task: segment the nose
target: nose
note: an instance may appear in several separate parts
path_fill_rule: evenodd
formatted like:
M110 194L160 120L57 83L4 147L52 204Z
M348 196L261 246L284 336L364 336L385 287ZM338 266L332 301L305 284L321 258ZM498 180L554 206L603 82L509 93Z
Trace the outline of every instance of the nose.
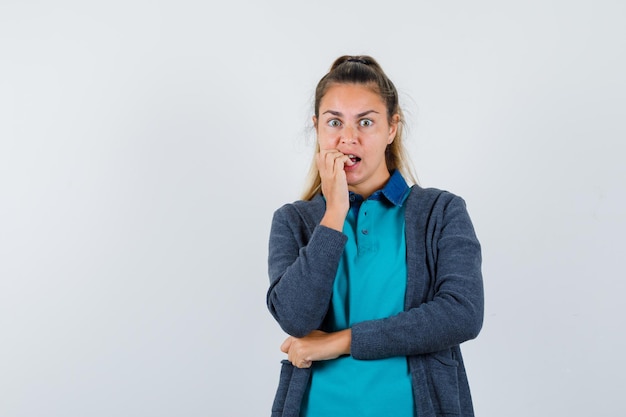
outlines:
M355 143L356 139L355 138L355 129L351 127L347 126L343 129L340 139L340 143L345 144L351 144Z

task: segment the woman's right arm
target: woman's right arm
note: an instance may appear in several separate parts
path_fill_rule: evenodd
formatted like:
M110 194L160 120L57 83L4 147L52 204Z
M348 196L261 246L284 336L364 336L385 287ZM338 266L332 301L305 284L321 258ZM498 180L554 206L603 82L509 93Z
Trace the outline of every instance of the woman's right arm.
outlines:
M347 238L343 233L332 228L321 225L316 226L308 241L306 241L305 224L293 206L287 205L275 212L270 230L268 265L270 285L267 295L267 304L271 313L286 333L296 337L302 337L320 328L328 309L333 289L333 284L337 269Z
M269 264L270 286L267 296L268 308L285 332L296 337L303 337L320 328L327 312L332 295L334 279L347 238L342 232L344 221L349 207L347 182L343 164L351 164L350 158L336 149L326 149L320 151L315 157L321 180L321 188L326 200L325 213L309 238L303 219L293 205L287 205L275 212L271 227L269 247Z

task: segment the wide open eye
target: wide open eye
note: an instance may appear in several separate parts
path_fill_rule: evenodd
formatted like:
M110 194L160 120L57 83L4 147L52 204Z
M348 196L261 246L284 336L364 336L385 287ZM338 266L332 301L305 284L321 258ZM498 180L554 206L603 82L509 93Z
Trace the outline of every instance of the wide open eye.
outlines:
M337 119L331 119L326 123L331 127L339 127L341 124L341 122Z
M359 125L362 127L368 127L373 125L373 121L370 119L362 119L359 121Z

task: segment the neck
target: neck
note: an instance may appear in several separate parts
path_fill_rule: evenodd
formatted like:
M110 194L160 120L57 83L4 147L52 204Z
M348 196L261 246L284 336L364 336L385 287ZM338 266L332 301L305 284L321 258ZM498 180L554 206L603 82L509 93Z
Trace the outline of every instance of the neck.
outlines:
M385 170L386 175L381 177L375 181L371 183L367 184L363 184L349 185L348 187L349 191L353 192L360 195L365 199L366 199L372 194L376 191L382 189L386 184L391 176L389 172Z

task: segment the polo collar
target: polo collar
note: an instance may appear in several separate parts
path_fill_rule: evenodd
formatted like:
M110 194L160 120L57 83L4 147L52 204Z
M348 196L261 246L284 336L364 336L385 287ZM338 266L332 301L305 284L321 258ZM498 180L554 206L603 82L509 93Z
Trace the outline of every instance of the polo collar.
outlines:
M380 200L385 199L396 206L401 206L409 195L410 188L398 170L394 170L386 184L383 188L374 192L368 199L373 200ZM363 201L362 196L353 192L350 192L350 202Z

